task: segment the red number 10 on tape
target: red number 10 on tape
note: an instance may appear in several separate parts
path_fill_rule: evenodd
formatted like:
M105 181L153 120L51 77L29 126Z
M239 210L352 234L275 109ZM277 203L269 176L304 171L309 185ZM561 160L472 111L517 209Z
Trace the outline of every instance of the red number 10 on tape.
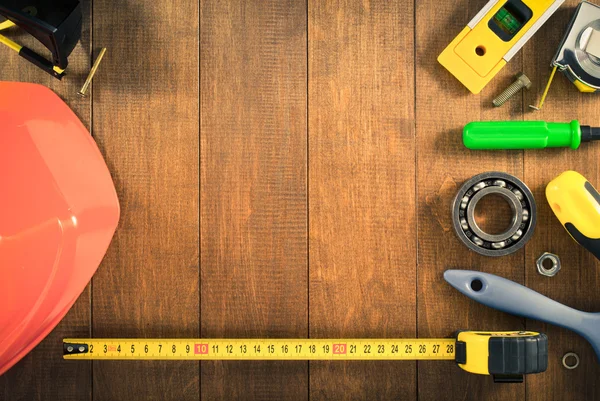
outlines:
M194 347L194 353L197 354L208 354L208 345L207 343L204 343L200 344L195 344Z

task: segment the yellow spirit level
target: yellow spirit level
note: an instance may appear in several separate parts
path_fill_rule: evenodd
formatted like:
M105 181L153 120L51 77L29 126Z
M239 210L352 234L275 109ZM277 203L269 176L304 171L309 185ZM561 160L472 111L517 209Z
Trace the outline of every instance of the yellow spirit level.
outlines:
M519 382L524 374L545 372L547 365L547 335L534 332L485 332L463 331L457 333L456 338L430 339L63 339L64 359L75 360L281 360L335 360L339 361L360 360L454 360L463 370L476 374L493 375L496 381Z
M478 94L489 82L556 10L565 0L490 0L438 57L439 62L473 93Z

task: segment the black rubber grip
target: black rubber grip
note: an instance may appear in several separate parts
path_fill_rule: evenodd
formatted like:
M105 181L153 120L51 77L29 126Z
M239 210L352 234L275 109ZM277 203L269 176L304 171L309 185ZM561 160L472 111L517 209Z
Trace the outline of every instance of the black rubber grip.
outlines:
M578 243L584 247L589 251L600 261L600 239L595 239L589 238L584 235L571 223L566 223L565 227L569 233Z
M571 222L565 224L565 227L569 233L578 243L584 247L589 251L600 261L600 238L590 238L581 233ZM584 185L585 189L590 193L597 203L600 204L600 195L592 185L588 181Z
M593 127L582 125L581 127L580 125L581 133L581 141L584 142L589 142L595 140L600 140L600 128Z
M543 333L536 336L518 337L505 336L499 337L491 337L489 341L489 350L488 369L490 374L497 375L499 379L503 376L516 376L525 374L540 373L546 371L548 363L548 349L547 336Z
M597 191L594 187L592 187L594 186L587 181L586 182L584 185L585 188L592 196L596 201L600 206L600 195Z

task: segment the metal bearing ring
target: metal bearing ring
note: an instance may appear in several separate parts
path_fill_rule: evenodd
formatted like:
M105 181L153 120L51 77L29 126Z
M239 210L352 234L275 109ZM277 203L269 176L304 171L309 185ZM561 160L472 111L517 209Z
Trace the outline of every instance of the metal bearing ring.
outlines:
M455 231L462 242L475 252L487 256L502 256L510 254L522 248L532 235L536 224L536 205L532 193L524 183L516 177L502 172L487 172L475 176L465 182L458 192L453 204L453 223ZM484 197L492 194L500 196L505 199L510 206L513 214L510 227L504 232L499 234L488 234L477 225L474 215L477 203Z

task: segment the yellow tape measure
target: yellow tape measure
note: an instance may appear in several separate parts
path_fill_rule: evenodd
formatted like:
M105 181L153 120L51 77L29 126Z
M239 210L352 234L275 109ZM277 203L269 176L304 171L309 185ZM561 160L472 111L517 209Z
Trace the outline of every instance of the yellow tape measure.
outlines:
M363 360L445 360L454 361L463 369L472 373L491 375L504 381L522 381L522 374L544 372L547 366L547 336L533 332L482 332L465 331L457 333L456 338L419 339L138 339L63 339L63 358L70 360L276 360L319 360L340 361Z
M428 339L424 340L410 339L395 340L391 339L205 339L199 340L189 339L65 339L65 359L170 360L455 360L455 339Z

